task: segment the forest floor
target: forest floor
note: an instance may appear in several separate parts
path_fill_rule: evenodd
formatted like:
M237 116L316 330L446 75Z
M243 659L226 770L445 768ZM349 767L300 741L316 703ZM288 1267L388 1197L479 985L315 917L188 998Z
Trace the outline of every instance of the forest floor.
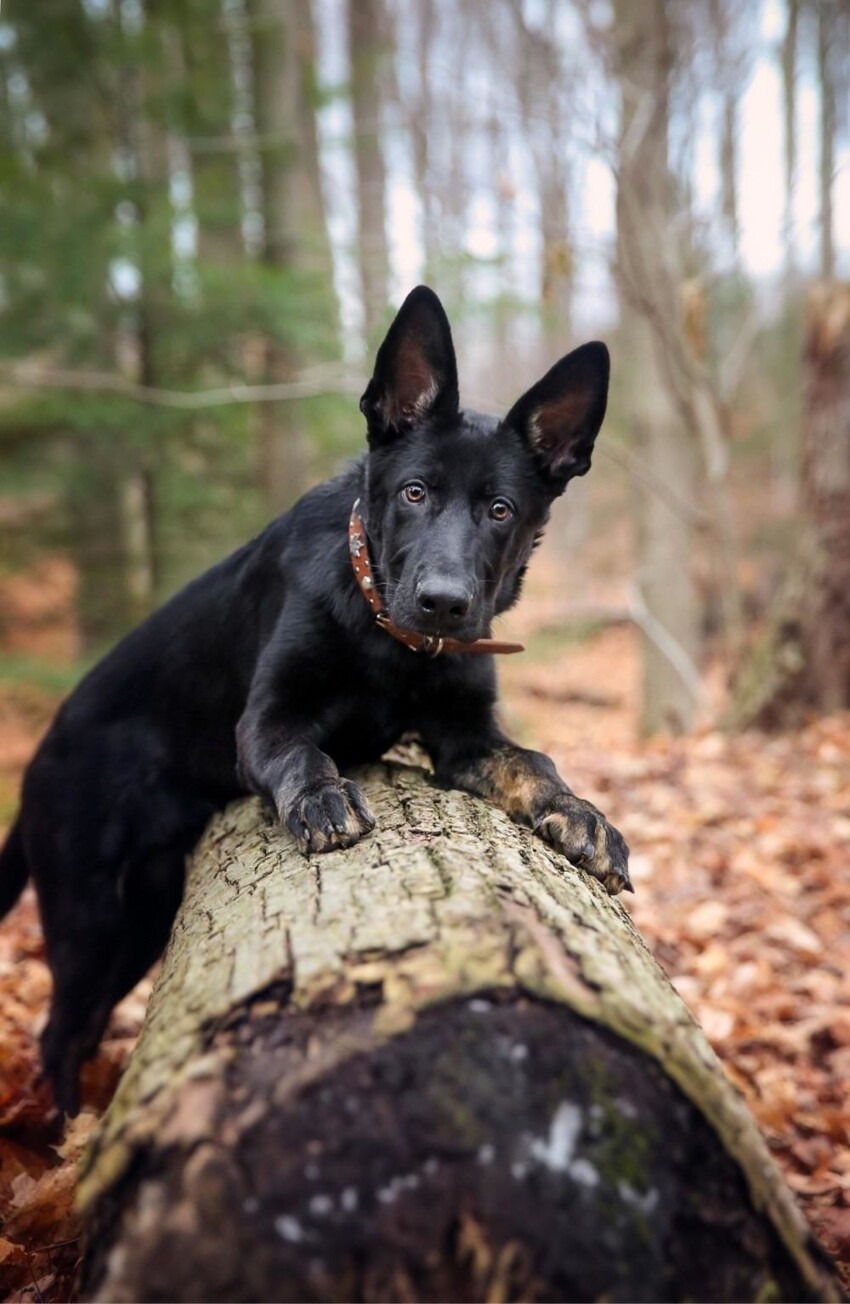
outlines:
M822 717L794 735L727 735L705 724L688 737L637 741L639 638L629 623L615 623L571 637L545 604L532 599L529 609L503 632L530 636L527 656L505 659L501 669L506 723L521 739L550 752L572 787L601 806L630 842L636 895L625 901L641 932L700 1023L751 1107L817 1234L836 1255L850 1286L850 946L850 717ZM45 1018L49 983L32 890L0 928L0 1214L0 1296L17 1301L66 1299L79 1249L73 1199L77 1157L113 1092L142 1024L150 977L118 1007L97 1058L86 1071L84 1111L61 1140L56 1131L46 1090L38 1083L37 1038ZM0 662L0 825L13 814L20 774L55 706L61 684L12 676L5 683Z

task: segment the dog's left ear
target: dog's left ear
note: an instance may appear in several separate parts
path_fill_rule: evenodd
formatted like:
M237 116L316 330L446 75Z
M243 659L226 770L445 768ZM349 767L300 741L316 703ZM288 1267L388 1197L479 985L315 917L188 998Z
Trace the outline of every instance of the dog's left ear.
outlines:
M516 402L504 422L518 431L532 447L541 470L557 493L561 493L571 478L583 475L589 470L594 443L606 411L610 366L608 348L602 342L593 342L582 346L564 357L534 386Z
M456 362L449 321L437 295L426 286L419 286L407 296L378 351L372 378L360 402L360 408L367 420L370 443L399 434L427 416L449 417L458 413L459 399Z

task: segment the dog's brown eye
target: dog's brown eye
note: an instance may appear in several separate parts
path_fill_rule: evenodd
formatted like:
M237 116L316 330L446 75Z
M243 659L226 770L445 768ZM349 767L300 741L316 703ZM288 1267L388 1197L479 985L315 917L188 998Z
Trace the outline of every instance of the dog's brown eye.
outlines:
M407 503L415 504L419 504L423 502L426 496L426 492L424 486L418 482L411 482L402 488L402 496Z
M490 509L490 515L492 519L498 522L505 522L514 514L511 504L506 500L502 498L497 498L492 503Z

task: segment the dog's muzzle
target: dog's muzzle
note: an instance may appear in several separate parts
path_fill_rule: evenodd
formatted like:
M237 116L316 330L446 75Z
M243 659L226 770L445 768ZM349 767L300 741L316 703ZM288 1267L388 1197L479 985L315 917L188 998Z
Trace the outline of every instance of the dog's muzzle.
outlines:
M357 584L375 616L376 623L392 637L412 651L435 657L444 652L470 654L510 654L524 651L524 645L485 638L469 642L442 636L423 634L396 626L385 611L375 582L366 533L360 512L360 498L353 503L348 529L350 559Z

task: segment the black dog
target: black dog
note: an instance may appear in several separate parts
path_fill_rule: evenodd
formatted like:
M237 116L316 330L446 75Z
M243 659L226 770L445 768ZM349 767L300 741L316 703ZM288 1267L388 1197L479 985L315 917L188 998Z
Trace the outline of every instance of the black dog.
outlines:
M433 760L438 781L489 798L601 880L612 894L629 887L626 844L595 808L572 794L547 757L511 744L495 723L495 667L488 642L463 655L517 599L527 563L553 503L571 477L586 474L606 406L609 360L604 344L590 343L564 358L500 420L459 409L456 364L448 320L436 295L423 286L411 292L388 332L360 407L367 420L369 452L342 475L315 488L253 541L187 587L121 642L87 675L61 709L25 775L21 811L0 858L0 916L12 906L30 873L36 882L54 988L51 1014L41 1046L60 1110L77 1112L79 1067L95 1050L113 1006L139 979L164 947L181 896L185 859L213 812L248 790L275 807L303 852L324 852L353 844L375 825L361 792L340 771L377 758L405 732L416 731Z

